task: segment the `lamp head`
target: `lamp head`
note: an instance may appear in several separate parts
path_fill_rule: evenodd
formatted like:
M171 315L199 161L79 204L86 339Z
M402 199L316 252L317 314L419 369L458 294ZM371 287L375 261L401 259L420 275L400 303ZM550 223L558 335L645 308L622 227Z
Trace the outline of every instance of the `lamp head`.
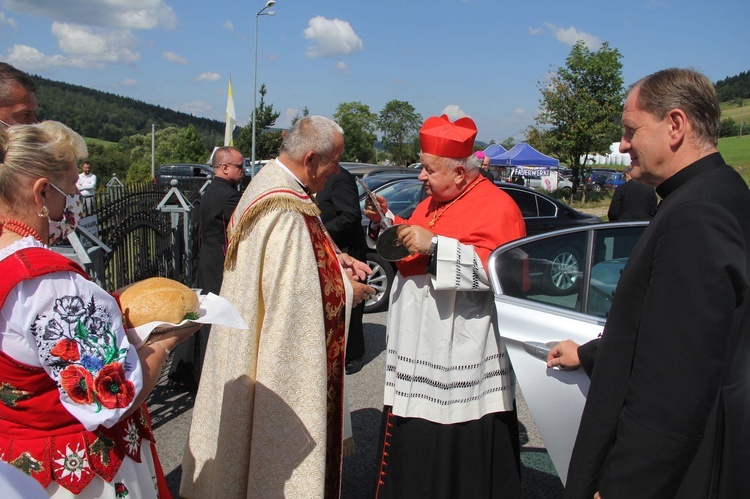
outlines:
M271 16L275 15L275 11L269 11L265 13L269 16Z
M268 0L266 3L265 8L268 8L274 6L276 2L274 1L276 0Z

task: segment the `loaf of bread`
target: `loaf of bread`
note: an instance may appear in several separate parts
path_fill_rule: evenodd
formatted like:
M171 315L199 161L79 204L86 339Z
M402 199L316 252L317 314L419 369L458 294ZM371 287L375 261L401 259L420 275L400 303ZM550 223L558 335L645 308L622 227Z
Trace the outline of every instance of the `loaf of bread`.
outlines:
M125 317L129 327L135 327L154 321L177 324L186 319L194 319L198 317L199 307L199 300L196 292L181 283L167 278L155 277L140 281L130 286L121 293L120 302Z

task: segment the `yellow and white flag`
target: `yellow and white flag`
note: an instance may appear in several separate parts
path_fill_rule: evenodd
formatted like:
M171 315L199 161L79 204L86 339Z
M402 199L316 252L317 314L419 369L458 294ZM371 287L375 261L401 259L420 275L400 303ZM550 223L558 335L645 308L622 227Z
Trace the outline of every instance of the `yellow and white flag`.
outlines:
M236 123L236 117L231 80L231 76L230 76L228 88L228 94L226 112L226 124L225 133L224 146L233 146L233 133Z

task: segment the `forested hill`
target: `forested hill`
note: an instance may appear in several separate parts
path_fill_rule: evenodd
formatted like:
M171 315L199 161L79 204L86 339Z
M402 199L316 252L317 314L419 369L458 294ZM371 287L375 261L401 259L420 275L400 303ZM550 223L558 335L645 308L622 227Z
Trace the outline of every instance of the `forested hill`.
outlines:
M745 71L735 76L726 78L715 83L715 85L718 97L720 102L733 101L737 99L741 99L750 98L750 71Z
M62 122L84 136L117 142L125 136L150 133L152 122L160 129L170 125L185 127L192 124L207 144L214 144L223 139L225 125L220 121L202 118L133 99L76 85L51 80L32 75L38 86L36 94L40 106L37 115L40 120L49 119Z

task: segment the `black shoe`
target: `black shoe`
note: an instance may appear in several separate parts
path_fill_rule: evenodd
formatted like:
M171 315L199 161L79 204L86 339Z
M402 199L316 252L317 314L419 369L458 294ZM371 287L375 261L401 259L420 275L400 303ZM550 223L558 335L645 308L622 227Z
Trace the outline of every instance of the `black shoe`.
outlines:
M361 370L363 366L363 361L362 357L358 357L360 358L353 359L346 361L345 367L345 371L347 375L355 374Z

